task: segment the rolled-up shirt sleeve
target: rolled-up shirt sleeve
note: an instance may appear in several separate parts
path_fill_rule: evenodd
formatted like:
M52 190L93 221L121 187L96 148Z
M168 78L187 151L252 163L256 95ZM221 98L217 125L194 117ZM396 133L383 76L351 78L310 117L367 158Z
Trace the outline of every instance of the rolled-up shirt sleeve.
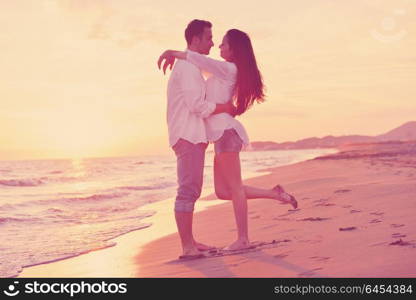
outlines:
M201 86L201 75L198 69L188 69L187 71L182 73L182 79L180 82L180 87L183 94L183 98L185 102L185 104L188 108L190 112L195 114L202 118L206 118L214 112L216 108L216 104L205 100L205 90L204 86Z

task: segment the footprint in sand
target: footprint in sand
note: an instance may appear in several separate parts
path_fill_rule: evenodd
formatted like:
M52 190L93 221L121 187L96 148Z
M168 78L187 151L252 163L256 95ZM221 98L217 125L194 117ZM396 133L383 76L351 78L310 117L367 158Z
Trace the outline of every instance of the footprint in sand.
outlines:
M326 202L330 199L328 198L321 198L321 199L313 201L315 203L321 203Z
M294 213L298 212L299 211L301 210L299 208L297 209L288 210L288 213L282 214L283 215L278 215L278 217L285 217L293 214Z
M320 206L335 206L335 204L331 203L322 203L314 205L317 207Z
M271 224L273 225L268 225L261 228L262 229L267 229L272 228L278 226L278 224Z
M316 275L316 271L319 271L323 269L324 268L316 268L311 270L310 270L297 274L301 277L307 277L311 276Z
M321 243L323 241L321 240L299 240L298 242L302 243L313 244Z
M351 192L351 190L347 189L340 189L333 192L336 193L344 193Z
M253 242L254 245L256 245L256 247L261 247L266 248L276 246L280 243L286 243L292 241L288 239L283 239L285 240L273 240L270 242Z
M369 214L372 215L380 216L384 215L384 212L373 212Z
M314 217L308 217L310 218L305 218L298 221L313 221L311 222L319 221L323 221L331 219L332 218L328 218Z
M310 257L311 259L322 262L325 261L329 260L330 258L331 257L327 257L313 256L315 257Z
M352 231L358 229L355 227L347 227L343 228L339 228L339 231Z
M411 242L404 241L401 239L398 240L389 244L390 245L405 246L412 246L415 244Z
M382 222L382 221L378 219L374 219L369 222L371 223L378 223Z
M273 218L273 220L282 221L290 221L290 218L282 218L276 217L278 218Z
M314 205L315 207L322 206L334 206L335 204L327 202L329 201L329 198L321 198L323 199L315 200L314 203L318 203Z
M288 256L288 254L277 254L279 255L274 255L274 257L278 259L282 259Z
M392 236L394 238L399 238L406 237L406 235L405 234L397 233L393 233Z
M373 244L369 245L372 247L378 246L382 246L388 244L385 242L381 242Z

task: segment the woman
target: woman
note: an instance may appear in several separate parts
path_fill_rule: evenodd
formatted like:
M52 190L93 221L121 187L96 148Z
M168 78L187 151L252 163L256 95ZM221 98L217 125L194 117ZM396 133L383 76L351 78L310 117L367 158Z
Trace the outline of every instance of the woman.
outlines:
M237 240L224 249L227 250L237 250L250 247L248 234L247 199L264 198L276 199L290 204L297 209L297 202L295 198L286 192L280 185L268 190L247 186L242 183L239 153L245 145L249 144L248 136L242 124L229 114L219 113L205 119L207 137L210 142L214 142L215 157L214 162L214 175L215 191L218 198L226 200L232 200L238 232ZM206 56L189 50L185 52L181 51L168 50L162 55L171 58L184 59L213 75L206 81L206 100L216 103L225 103L233 99L236 106L236 115L240 115L253 105L254 101L263 102L264 98L262 77L258 68L249 36L245 33L236 29L231 29L225 35L220 46L221 56L225 61L214 60Z

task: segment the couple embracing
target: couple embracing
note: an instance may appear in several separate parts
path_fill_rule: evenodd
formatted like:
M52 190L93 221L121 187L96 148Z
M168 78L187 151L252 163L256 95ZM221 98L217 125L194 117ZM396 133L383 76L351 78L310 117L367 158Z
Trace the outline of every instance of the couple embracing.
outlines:
M296 209L297 203L295 198L278 185L270 189L265 189L244 185L242 181L239 153L250 142L243 126L235 117L242 114L256 102L260 103L264 101L263 84L261 74L258 68L250 39L246 33L236 29L228 30L219 46L223 60L212 59L207 56L214 45L212 38L212 23L202 20L192 20L185 29L186 51L167 50L160 56L158 63L159 69L163 63L163 71L174 65L168 84L167 119L170 145L173 149L177 158L177 173L178 187L174 211L177 226L182 245L183 252L180 257L185 259L201 257L204 252L213 248L195 240L192 229L194 205L196 200L200 197L203 181L205 153L208 143L213 142L215 151L214 172L215 193L219 199L232 200L237 228L237 239L223 250L230 251L249 248L247 199L264 198L275 199L291 205ZM205 82L202 71L211 74Z

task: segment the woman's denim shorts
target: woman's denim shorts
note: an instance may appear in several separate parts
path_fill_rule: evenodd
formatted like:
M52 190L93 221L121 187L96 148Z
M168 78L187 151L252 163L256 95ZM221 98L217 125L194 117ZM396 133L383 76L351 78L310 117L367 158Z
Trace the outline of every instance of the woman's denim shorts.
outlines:
M221 138L214 142L214 148L215 154L218 154L224 152L239 152L242 150L243 142L239 135L238 134L235 129L229 129L225 130Z

